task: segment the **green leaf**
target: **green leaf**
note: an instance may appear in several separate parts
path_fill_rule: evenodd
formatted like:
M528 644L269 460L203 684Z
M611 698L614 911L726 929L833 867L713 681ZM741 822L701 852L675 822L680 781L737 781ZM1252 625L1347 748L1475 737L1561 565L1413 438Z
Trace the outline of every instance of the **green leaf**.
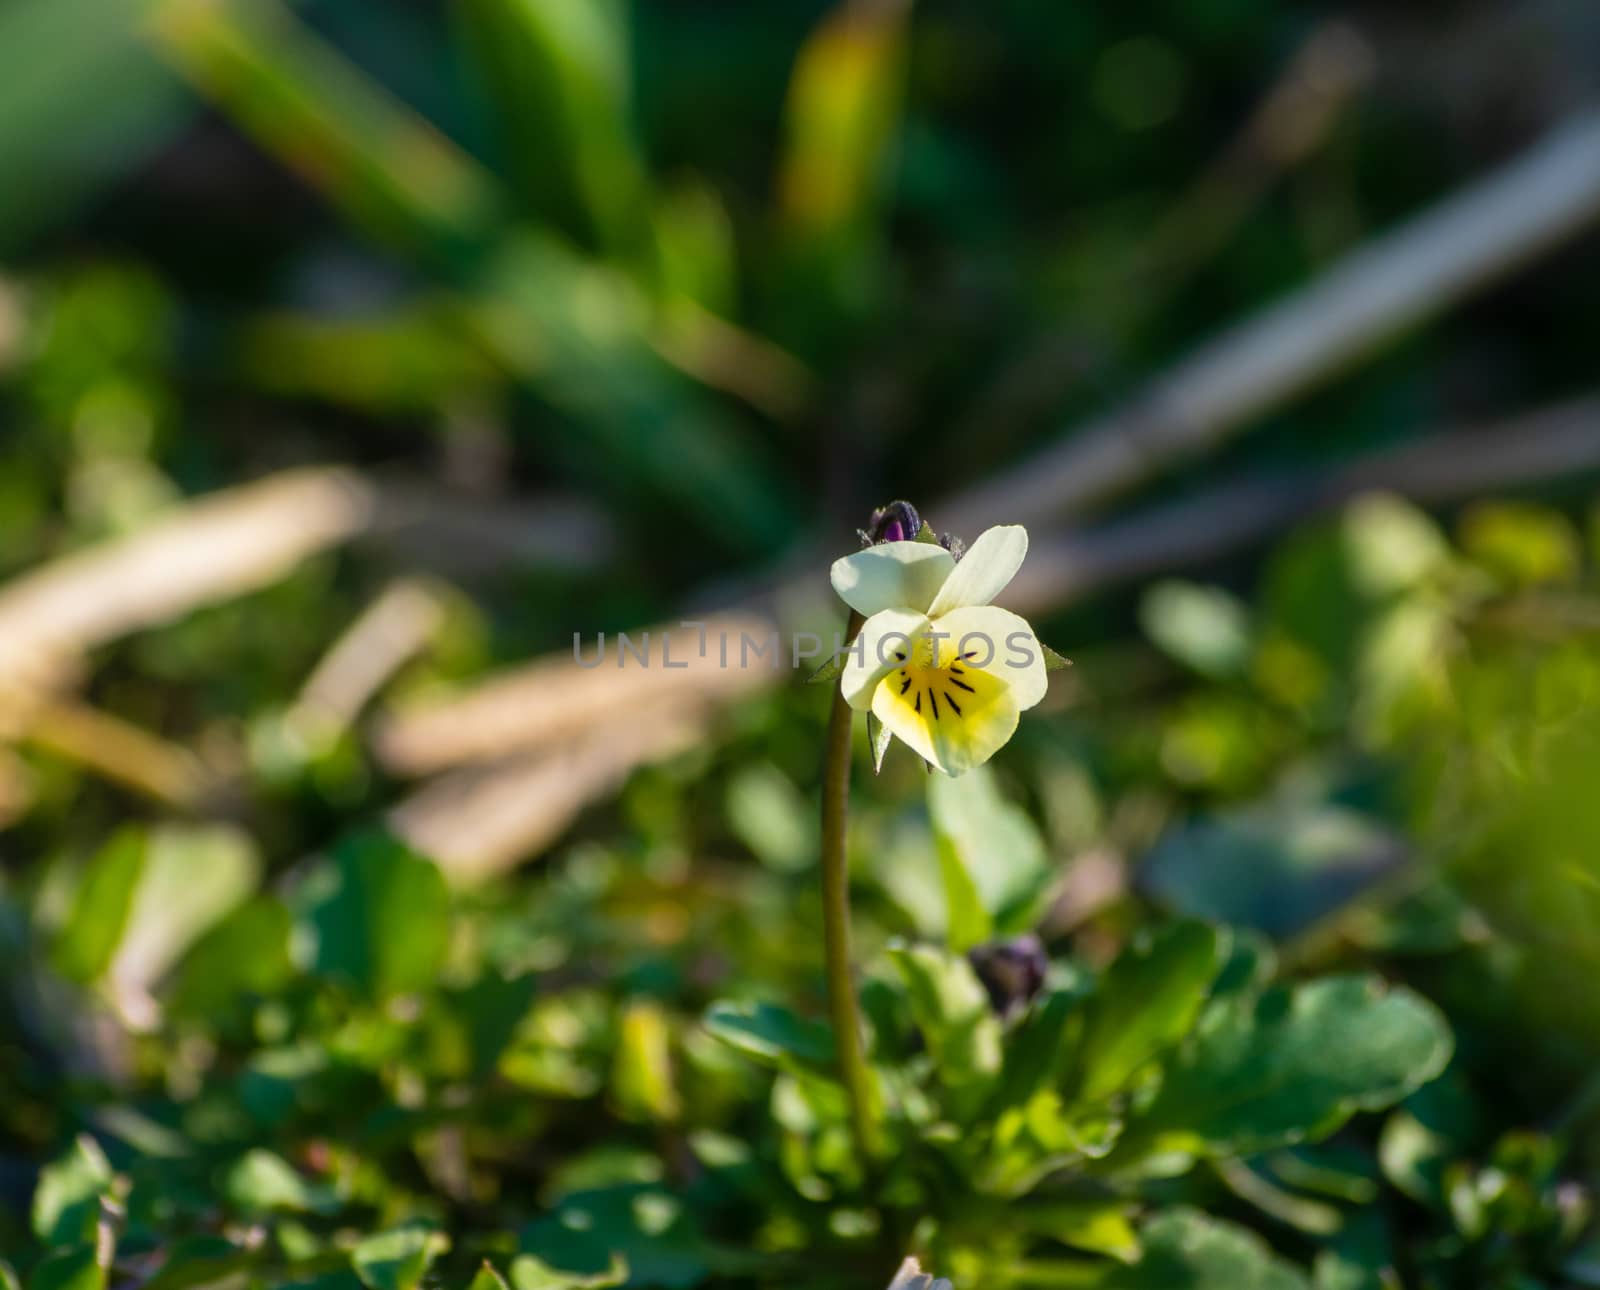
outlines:
M44 1258L36 1265L28 1281L28 1290L106 1290L108 1282L107 1270L98 1260L95 1245L85 1245L55 1251Z
M565 1272L552 1268L533 1255L519 1255L511 1265L512 1290L602 1290L623 1285L629 1278L628 1262L621 1255L614 1253L607 1271L593 1274L580 1274Z
M368 1290L416 1290L434 1259L450 1247L448 1238L441 1232L418 1225L408 1225L370 1236L356 1245L351 1255L352 1267Z
M485 1260L469 1284L468 1290L510 1290L508 1283L487 1259Z
M142 869L110 972L119 987L141 991L155 984L193 943L244 901L256 888L261 865L252 840L240 830L226 825L163 825L149 831Z
M589 245L637 255L641 248L645 175L632 138L627 8L615 0L465 0L458 12L482 81L494 97L494 123L505 132L505 151L529 213Z
M831 1072L836 1058L832 1033L826 1025L801 1018L783 1006L766 1003L723 1003L714 1004L707 1012L704 1025L711 1034L743 1053L764 1063L782 1068L792 1063Z
M1472 1155L1484 1132L1481 1117L1464 1082L1454 1071L1420 1089L1389 1116L1379 1136L1378 1155L1383 1174L1393 1186L1419 1203L1441 1209L1447 1205L1446 1169L1453 1161Z
M738 252L733 221L717 190L702 179L682 178L657 196L652 209L657 274L664 296L691 301L712 313L730 316L737 310Z
M1131 1121L1120 1150L1128 1149L1130 1140L1214 1154L1249 1153L1329 1133L1356 1112L1388 1107L1439 1074L1449 1059L1453 1044L1446 1022L1430 1004L1405 989L1388 989L1374 977L1343 977L1319 981L1293 989L1277 988L1259 997L1231 996L1216 1003L1205 1014L1195 1035L1171 1065L1155 1099L1143 1114Z
M972 877L951 840L943 834L936 836L936 849L946 900L946 934L948 947L953 953L964 953L994 937L994 924Z
M439 868L386 834L367 834L346 839L337 849L332 870L321 875L321 888L313 888L310 921L316 932L315 968L322 976L346 980L377 999L423 989L434 983L446 952L449 933L449 894Z
M138 166L191 118L193 103L149 48L141 30L152 5L142 0L107 8L97 0L14 0L0 8L0 172L6 173L11 197L0 212L0 247L10 259L45 220L70 211L84 196ZM119 109L107 113L78 90L85 85L98 86Z
M865 259L878 229L892 147L901 122L908 22L904 8L891 6L864 11L832 9L805 41L796 58L784 110L785 140L779 164L779 195L788 253L788 279L797 311L809 308L820 327L825 319L837 330L840 316L861 309L873 263Z
M151 33L163 56L222 112L317 187L369 237L408 251L440 255L477 245L500 224L502 195L491 176L306 28L281 4L208 3L156 6Z
M101 1196L108 1194L114 1184L114 1172L99 1144L87 1134L80 1134L68 1150L41 1170L33 1198L31 1215L33 1232L45 1246L58 1246L93 1240Z
M261 1256L261 1250L241 1248L222 1238L213 1236L198 1236L178 1241L168 1251L159 1271L142 1285L141 1290L191 1290L195 1287L213 1286L235 1274L249 1269Z
M1421 1203L1442 1207L1444 1200L1443 1174L1445 1168L1454 1157L1453 1144L1444 1136L1429 1128L1407 1109L1401 1107L1386 1120L1380 1139L1380 1156L1385 1176L1397 1189Z
M762 762L742 768L729 780L724 807L733 833L768 867L778 872L797 872L816 865L819 849L819 826L816 812L788 777L770 763Z
M1175 579L1157 583L1144 595L1140 608L1140 619L1146 635L1165 652L1202 675L1216 679L1242 675L1249 665L1252 643L1248 611L1235 597L1222 590Z
M1265 617L1272 626L1311 651L1325 664L1342 674L1355 658L1358 646L1377 613L1444 564L1449 552L1434 522L1423 512L1399 499L1377 495L1355 501L1334 523L1318 523L1299 532L1273 556L1264 591ZM1308 673L1297 684L1316 684Z
M894 945L887 952L906 985L911 1008L936 1066L939 1081L955 1100L958 1114L974 1111L986 1086L1001 1069L1001 1026L990 1005L988 995L967 960L931 947Z
M1189 1209L1177 1208L1165 1212L1145 1226L1140 1235L1143 1253L1134 1265L1115 1269L1101 1284L1105 1290L1308 1290L1307 1280L1298 1269L1274 1256L1259 1236Z
M1529 502L1482 502L1469 509L1461 525L1461 543L1465 554L1497 575L1504 582L1515 587L1576 579L1582 564L1581 539L1573 524L1558 510Z
M247 1152L228 1169L222 1180L222 1190L230 1204L246 1214L263 1214L276 1211L305 1212L317 1209L322 1199L319 1191L310 1184L283 1158L263 1148L256 1148Z
M1235 1196L1284 1224L1299 1230L1309 1237L1326 1238L1340 1229L1344 1219L1343 1212L1337 1207L1316 1199L1307 1197L1283 1187L1264 1173L1237 1159L1224 1159L1214 1162L1214 1170L1218 1178Z
M1348 1214L1341 1229L1327 1240L1317 1255L1314 1265L1314 1290L1393 1290L1398 1284L1392 1271L1395 1260L1384 1214L1378 1208L1369 1208Z
M1086 1103L1097 1102L1124 1088L1138 1071L1182 1039L1191 1030L1226 955L1225 939L1212 927L1196 922L1180 922L1157 933L1136 938L1114 961L1087 1005L1086 1024L1078 1055L1077 1096Z
M1277 936L1292 935L1347 904L1392 871L1404 854L1399 839L1377 821L1359 812L1308 796L1311 786L1294 785L1268 801L1184 823L1164 835L1142 864L1142 885L1172 909L1194 917L1256 928Z
M54 946L52 958L56 969L70 980L86 983L101 977L115 955L123 935L146 859L146 839L142 829L123 828L88 861L69 917Z
M1008 1212L1008 1217L1020 1229L1080 1250L1102 1254L1127 1263L1136 1259L1141 1251L1140 1242L1129 1217L1134 1208L1125 1201L1050 1200L1017 1202Z
M553 1213L530 1224L520 1235L521 1253L534 1256L529 1277L548 1276L557 1267L577 1282L555 1281L554 1286L615 1285L619 1271L635 1285L680 1290L706 1280L713 1251L694 1223L694 1213L679 1198L657 1187L613 1187L564 1197ZM515 1260L510 1271L514 1290L536 1290L552 1283L534 1279L523 1285ZM601 1278L590 1283L580 1279L584 1276Z
M243 995L269 996L288 982L295 973L289 950L293 923L288 909L277 898L263 895L237 908L196 941L179 966L169 1006L176 1015L216 1017L229 1011Z
M682 1106L674 1082L671 1054L672 1035L667 1015L658 1005L638 999L627 1006L622 1015L611 1089L625 1118L656 1123L669 1123L678 1117Z
M0 1290L22 1290L21 1283L13 1267L3 1259L0 1259Z
M946 888L949 928L953 948L964 949L991 935L1013 934L1032 927L1053 871L1042 838L1026 811L1003 798L989 767L980 767L958 777L934 776L928 782L929 809Z
M1022 1105L1039 1089L1054 1081L1068 1027L1081 1003L1080 991L1058 988L1038 996L1006 1035L1001 1073L990 1108L996 1118L1006 1110Z

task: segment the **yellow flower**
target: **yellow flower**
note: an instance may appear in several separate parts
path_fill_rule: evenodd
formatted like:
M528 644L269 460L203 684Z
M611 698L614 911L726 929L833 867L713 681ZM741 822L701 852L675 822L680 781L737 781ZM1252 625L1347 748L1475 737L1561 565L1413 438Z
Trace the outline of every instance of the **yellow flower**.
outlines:
M941 546L919 541L886 541L834 562L831 584L844 602L867 619L845 661L840 690L852 708L871 711L884 726L933 766L953 776L986 762L1014 733L1021 713L1040 702L1047 690L1045 651L1024 618L990 604L1011 580L1027 554L1027 532L1020 526L1001 526L984 531L959 562Z

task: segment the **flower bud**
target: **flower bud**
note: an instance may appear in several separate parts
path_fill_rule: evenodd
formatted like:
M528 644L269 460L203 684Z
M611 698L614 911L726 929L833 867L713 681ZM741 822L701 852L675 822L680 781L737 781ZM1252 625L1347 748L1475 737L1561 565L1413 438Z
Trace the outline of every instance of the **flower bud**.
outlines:
M1049 958L1041 939L1035 934L1029 933L1014 939L976 947L969 952L969 961L988 993L994 1010L1004 1018L1024 1008L1042 988L1049 965Z
M859 530L864 546L876 545L880 543L915 540L922 529L922 521L916 509L908 502L902 500L877 508L872 512L867 529Z

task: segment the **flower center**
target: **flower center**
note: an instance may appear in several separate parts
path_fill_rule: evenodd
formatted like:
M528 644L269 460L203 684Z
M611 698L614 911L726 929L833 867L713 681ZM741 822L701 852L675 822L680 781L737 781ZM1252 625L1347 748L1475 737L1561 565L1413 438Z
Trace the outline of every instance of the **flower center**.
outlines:
M916 715L930 722L962 718L969 707L980 701L985 675L970 666L978 652L958 656L955 644L946 637L936 640L924 635L910 644L909 651L897 651L895 655L901 666L887 676L880 685L887 687L899 702L909 706Z

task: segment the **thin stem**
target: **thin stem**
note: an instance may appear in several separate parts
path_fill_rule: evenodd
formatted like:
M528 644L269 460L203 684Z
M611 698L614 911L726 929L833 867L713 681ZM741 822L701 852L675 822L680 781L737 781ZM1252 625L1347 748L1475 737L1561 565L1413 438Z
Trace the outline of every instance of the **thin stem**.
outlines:
M878 1151L878 1122L875 1090L863 1051L862 1029L852 972L846 829L852 743L852 711L836 687L828 726L822 795L822 855L825 949L830 1017L835 1038L839 1070L850 1103L852 1130L863 1174L870 1173ZM861 614L852 613L846 633L852 641L863 623Z

